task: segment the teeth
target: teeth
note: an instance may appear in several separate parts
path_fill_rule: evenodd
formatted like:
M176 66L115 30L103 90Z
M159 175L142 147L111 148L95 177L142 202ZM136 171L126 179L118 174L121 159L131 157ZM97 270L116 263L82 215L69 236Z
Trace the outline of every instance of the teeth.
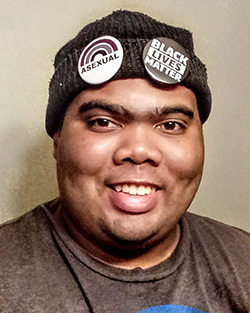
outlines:
M154 192L156 188L148 186L146 187L142 185L141 186L131 185L123 184L125 185L118 185L114 186L115 190L118 192L129 193L127 194L134 195L141 195L139 196L147 195Z
M139 186L137 190L137 194L140 195L145 195L146 194L145 189L147 189L143 186ZM150 187L146 187L149 188L150 190Z
M137 187L135 185L131 185L129 189L129 194L134 195L138 194L137 193Z
M129 193L129 186L127 185L123 185L122 188L122 192L127 193Z
M145 188L145 194L150 194L151 192L151 188L149 186Z
M120 185L116 185L118 186L115 186L116 191L120 192L121 190L122 192L122 186Z

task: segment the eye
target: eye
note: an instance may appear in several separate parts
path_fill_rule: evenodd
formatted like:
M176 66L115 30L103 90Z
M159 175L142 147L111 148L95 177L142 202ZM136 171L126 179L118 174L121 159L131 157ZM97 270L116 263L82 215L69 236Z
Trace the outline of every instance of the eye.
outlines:
M183 123L175 121L166 121L162 123L156 125L155 128L165 133L174 134L180 134L184 132L185 126Z
M121 125L117 122L111 120L111 119L99 117L97 118L93 118L87 122L88 126L89 129L98 132L109 132L117 129L121 127Z

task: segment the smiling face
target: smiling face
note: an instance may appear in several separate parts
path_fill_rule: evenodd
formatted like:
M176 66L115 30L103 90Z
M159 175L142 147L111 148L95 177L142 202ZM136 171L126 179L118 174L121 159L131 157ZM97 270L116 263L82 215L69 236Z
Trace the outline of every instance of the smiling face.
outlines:
M156 246L173 238L172 234L177 234L178 222L189 206L197 190L202 174L204 154L202 128L197 109L196 98L192 91L183 86L158 87L143 79L128 79L109 82L97 89L88 89L79 94L68 107L62 129L55 134L54 139L55 150L54 154L57 162L58 181L62 206L61 207L63 218L69 230L89 251L104 250L109 248L130 250Z

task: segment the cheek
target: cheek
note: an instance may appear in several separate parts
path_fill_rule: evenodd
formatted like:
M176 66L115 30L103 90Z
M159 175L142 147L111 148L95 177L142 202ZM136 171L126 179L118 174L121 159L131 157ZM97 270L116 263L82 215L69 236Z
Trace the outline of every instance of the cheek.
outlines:
M165 151L165 158L166 162L165 165L174 176L179 179L191 180L196 178L200 178L202 173L203 166L204 160L204 149L203 140L200 138L199 140L190 142L188 141L180 142L176 141L169 147L169 151Z
M62 141L58 148L58 165L64 168L68 173L73 172L74 174L85 175L93 176L102 171L105 164L105 168L108 169L110 164L112 164L113 148L112 141L106 140L95 140L97 139L90 136L84 136L79 139L72 138Z

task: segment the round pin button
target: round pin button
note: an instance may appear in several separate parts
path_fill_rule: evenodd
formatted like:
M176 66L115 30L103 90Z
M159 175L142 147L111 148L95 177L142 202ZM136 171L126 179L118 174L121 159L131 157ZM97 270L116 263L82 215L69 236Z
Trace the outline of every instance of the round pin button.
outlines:
M189 71L189 66L190 58L185 49L179 44L175 41L169 38L159 37L160 38L155 38L148 42L143 51L143 59L144 65L149 75L155 80L161 83L166 84L173 84L180 83L187 75Z
M91 42L85 47L80 56L78 63L78 70L79 74L83 80L90 84L100 84L105 82L112 78L116 74L120 67L122 63L123 57L123 49L120 41L115 38L111 36L104 36L96 39Z

